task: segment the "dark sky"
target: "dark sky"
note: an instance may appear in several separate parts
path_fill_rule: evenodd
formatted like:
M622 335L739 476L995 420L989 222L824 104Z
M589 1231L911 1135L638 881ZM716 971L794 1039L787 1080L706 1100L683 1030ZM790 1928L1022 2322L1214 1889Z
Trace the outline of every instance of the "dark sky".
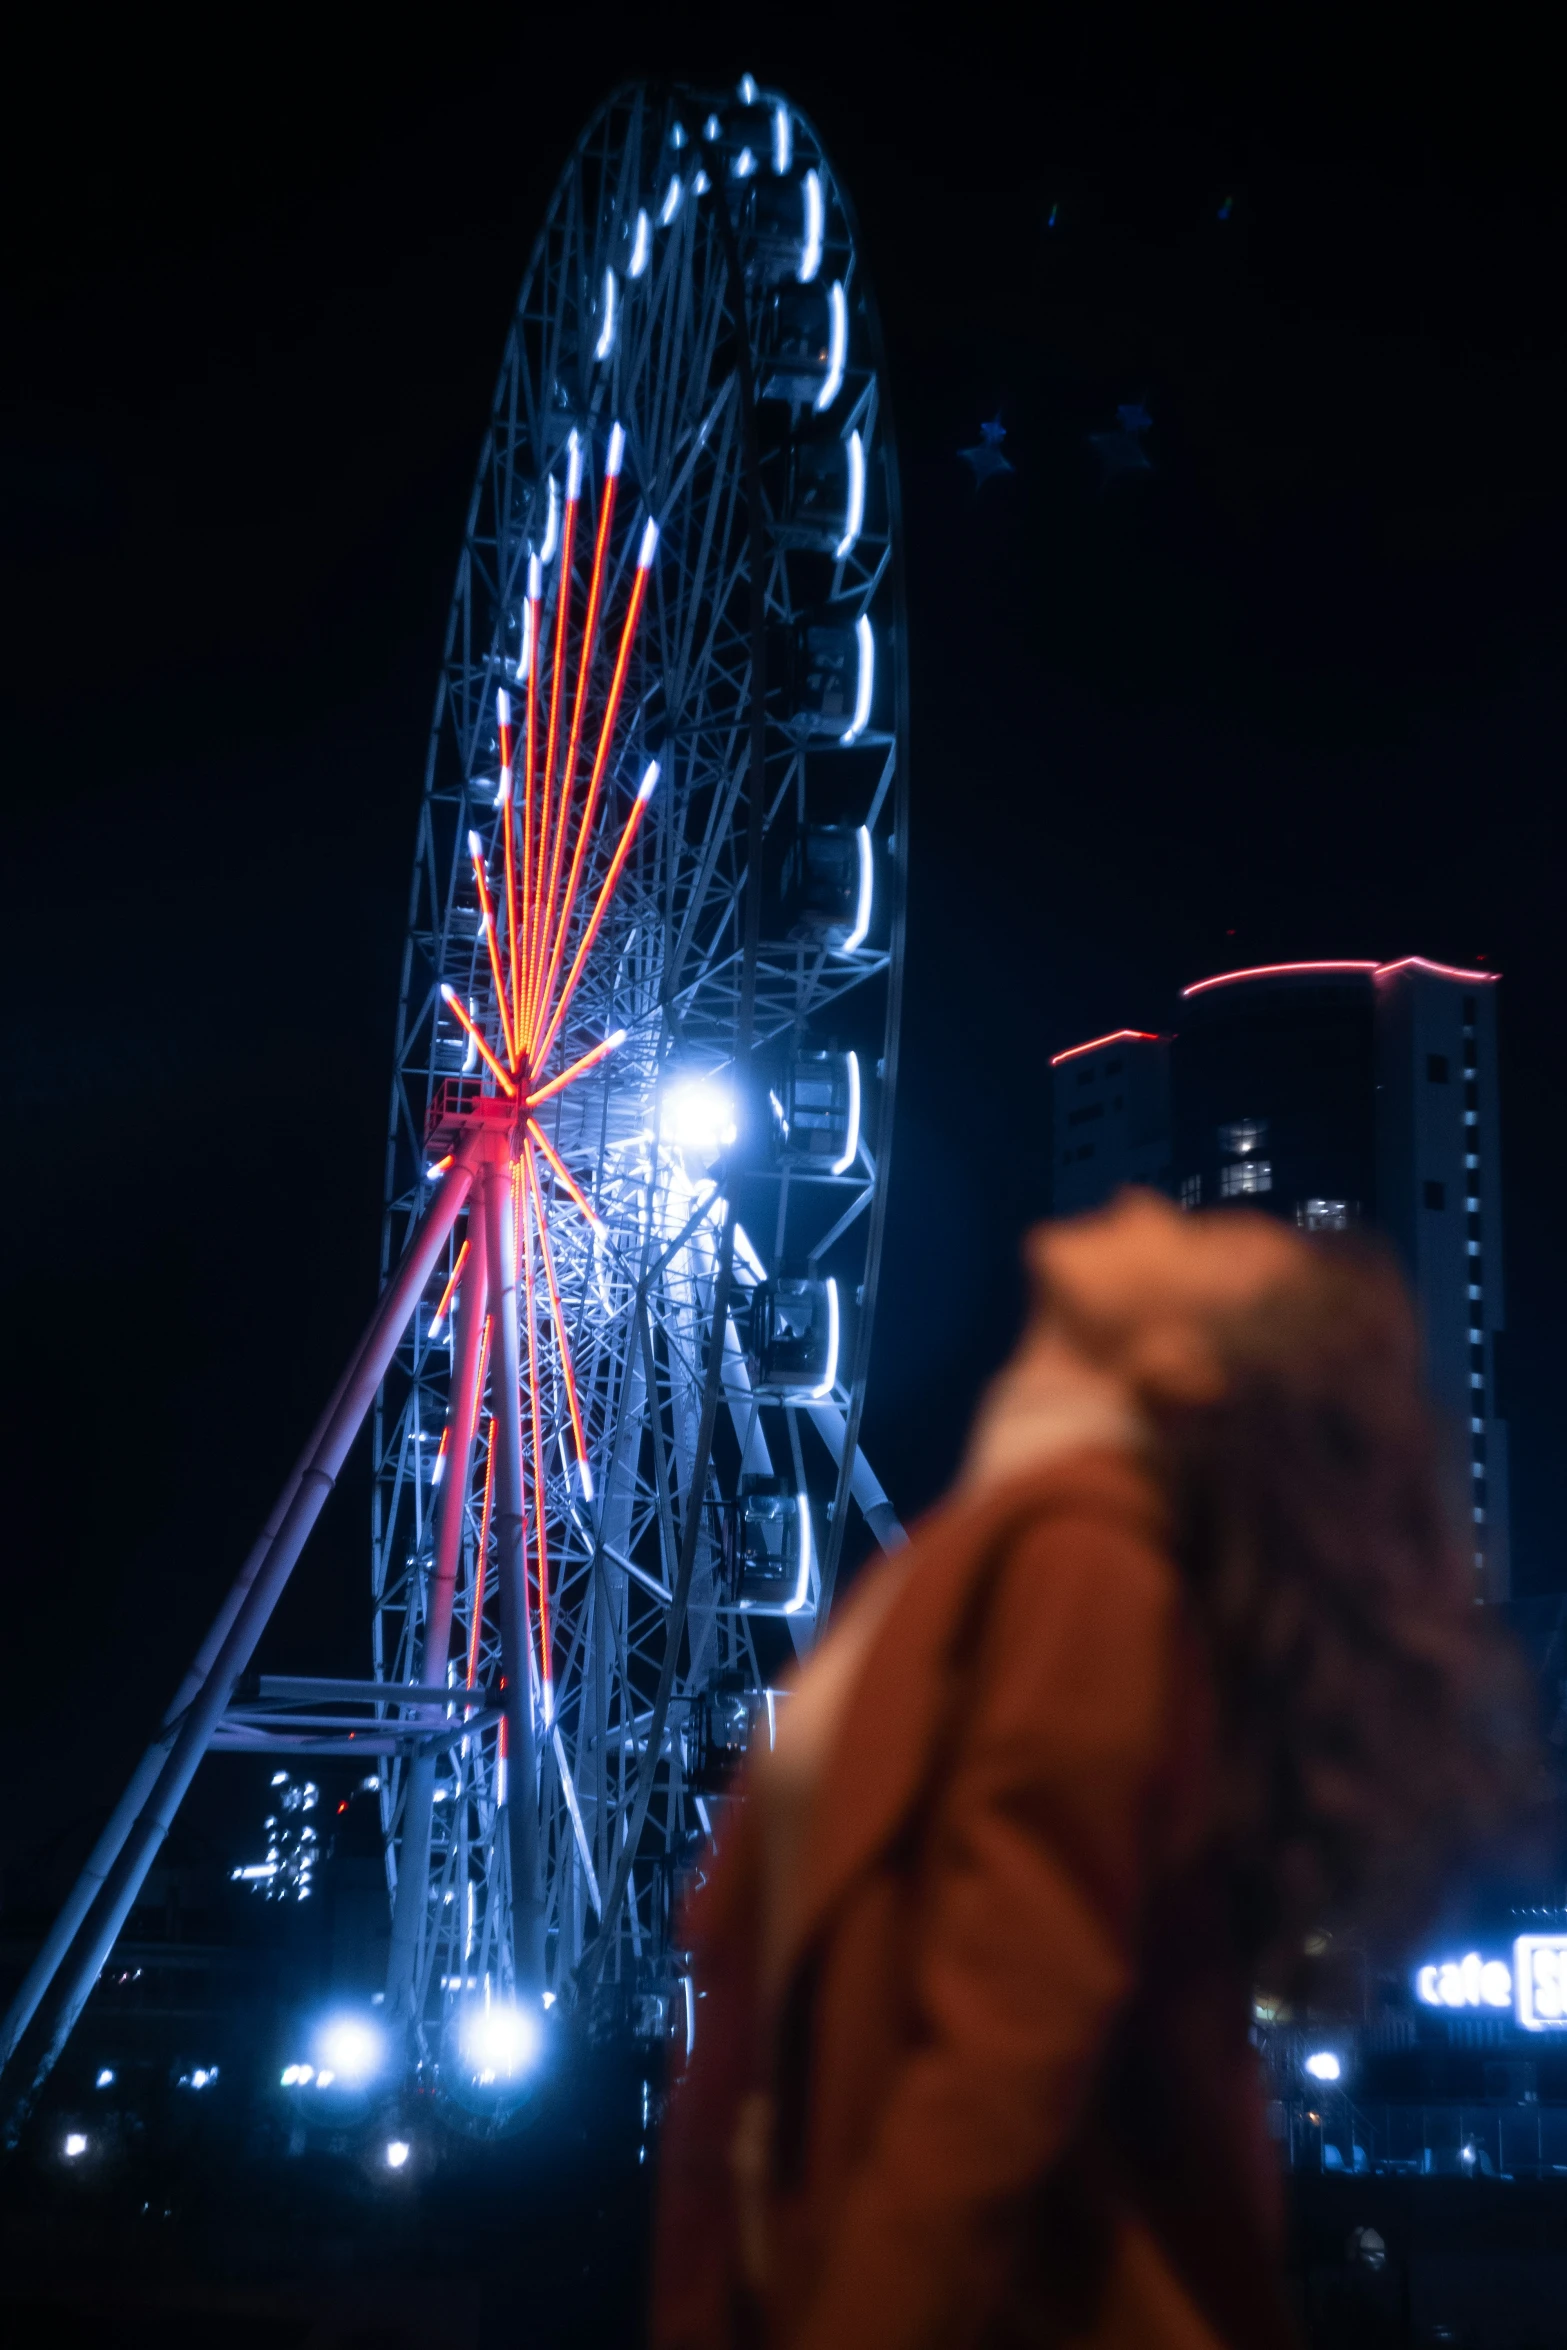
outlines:
M1509 1288L1517 1339L1516 1554L1524 1587L1561 1585L1561 1112L1564 523L1562 268L1567 212L1550 76L1490 12L1373 49L1361 25L1301 15L1297 48L1098 9L875 32L872 18L552 11L542 48L529 11L367 17L351 37L268 14L192 48L184 29L41 36L11 74L3 432L5 849L0 916L7 1605L4 1852L15 1858L94 1816L171 1688L371 1302L398 956L429 712L463 511L508 314L544 201L584 114L615 78L670 67L781 82L815 118L856 201L886 324L907 497L913 687L912 926L889 1251L866 1437L897 1502L915 1511L948 1473L976 1388L1016 1323L1016 1237L1047 1201L1048 1052L1118 1023L1171 1025L1180 984L1226 965L1294 955L1427 953L1502 970ZM366 1479L356 1470L307 1556L265 1655L303 1669L367 1665ZM1144 401L1153 474L1102 492L1085 436ZM978 496L954 452L999 410L1017 474Z

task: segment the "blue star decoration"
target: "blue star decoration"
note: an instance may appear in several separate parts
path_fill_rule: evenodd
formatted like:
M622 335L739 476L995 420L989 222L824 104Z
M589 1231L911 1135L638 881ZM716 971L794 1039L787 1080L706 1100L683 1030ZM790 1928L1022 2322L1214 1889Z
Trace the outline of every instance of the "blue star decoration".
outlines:
M959 458L972 468L977 491L989 480L1016 471L999 444L1007 437L999 416L980 425L982 439L978 445L958 451Z
M1112 430L1088 434L1088 442L1100 459L1102 489L1118 478L1153 472L1152 463L1142 445L1142 438L1151 428L1151 418L1142 403L1128 403L1117 406L1118 427Z

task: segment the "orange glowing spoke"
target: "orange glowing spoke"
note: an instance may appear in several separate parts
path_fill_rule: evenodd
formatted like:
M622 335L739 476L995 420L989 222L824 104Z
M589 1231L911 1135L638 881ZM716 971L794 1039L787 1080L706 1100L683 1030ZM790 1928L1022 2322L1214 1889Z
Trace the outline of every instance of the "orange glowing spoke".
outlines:
M659 776L658 762L652 761L647 769L596 901L592 915L546 1031L534 1056L534 1066L543 1066L558 1035L589 954L594 943Z
M549 844L551 807L561 705L564 697L565 655L575 531L580 495L581 456L579 439L573 430L568 439L567 493L560 541L554 657L536 853L537 865L529 880L535 955L528 981L529 992L524 1025L524 1045L531 1043L532 1024L538 1007L537 964L543 925L543 884Z
M434 1316L429 1326L428 1337L433 1340L437 1337L457 1289L470 1251L471 1242L465 1238L460 1250L451 1276L442 1294Z
M603 1229L602 1221L550 1143L538 1123L530 1117L527 1127L528 1135L543 1153L557 1177L588 1222L597 1232Z
M525 1108L531 1109L570 1086L625 1042L626 1030L616 1031L554 1078L525 1098Z
M553 918L564 855L573 789L589 690L602 593L604 562L612 523L624 444L624 434L618 423L612 427L606 463L603 494L578 661L578 672L571 727L567 746L548 882L542 900L542 940L545 951L551 942ZM584 824L591 823L591 801L584 813Z
M530 1041L536 1040L541 1020L545 1017L563 957L570 920L575 907L600 792L612 746L615 727L658 536L658 526L650 519L645 527L590 779L567 887L551 945L548 968L538 991ZM541 1050L535 1057L536 1064L544 1058Z
M541 1255L575 1443L576 1455L585 1497L592 1499L593 1487L581 1417L570 1348L553 1265L544 1206L532 1150L530 1145L525 1152L528 1179L540 1238Z
M508 1015L507 993L502 971L494 911L490 899L482 849L477 832L470 830L468 838L470 853L479 899L490 968L498 1006L503 1043L509 1061L515 1067L518 1059ZM502 811L510 849L510 805Z
M547 1721L552 1710L548 1696L552 1685L546 1509L536 1323L532 1237L529 1221L525 1215L523 1256L526 1302L529 1398L534 1472L534 1512L538 1573L541 1679L546 1696L545 1713ZM519 1191L525 1205L520 1182L522 1168L518 1165Z
M533 806L536 775L537 692L541 599L541 568L537 556L530 555L526 622L527 686L524 777L522 795L522 862L524 893L520 911L516 900L514 867L508 865L509 885L513 891L509 937L511 969L513 1031L520 1059L526 1035L526 1006L524 1000L524 978L532 951L531 896ZM508 832L508 857L512 843Z
M450 985L444 982L441 989L442 999L475 1043L479 1052L493 1072L508 1098L516 1098L516 1088L511 1078L489 1046Z

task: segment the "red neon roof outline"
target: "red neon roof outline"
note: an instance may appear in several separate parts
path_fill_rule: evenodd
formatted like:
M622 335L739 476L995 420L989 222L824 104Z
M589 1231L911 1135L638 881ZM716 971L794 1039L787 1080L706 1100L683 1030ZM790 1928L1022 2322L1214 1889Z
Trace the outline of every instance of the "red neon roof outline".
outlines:
M1414 968L1436 975L1469 982L1494 982L1502 976L1499 972L1465 969L1447 965L1421 956L1408 956L1396 962L1378 966L1375 976L1380 979L1405 969Z
M1362 972L1375 974L1381 967L1372 960L1360 959L1343 959L1280 963L1248 968L1218 975L1193 983L1182 990L1183 999L1222 985L1269 976L1316 972Z
M1050 1065L1054 1067L1066 1061L1115 1042L1124 1041L1164 1041L1157 1032L1145 1032L1122 1028L1066 1050L1052 1057Z
M1460 969L1417 956L1409 956L1392 963L1379 963L1370 959L1328 959L1257 966L1217 975L1191 984L1181 991L1183 999L1223 985L1266 977L1318 972L1366 972L1378 980L1405 969L1416 968L1436 975L1473 982L1498 980L1501 973Z

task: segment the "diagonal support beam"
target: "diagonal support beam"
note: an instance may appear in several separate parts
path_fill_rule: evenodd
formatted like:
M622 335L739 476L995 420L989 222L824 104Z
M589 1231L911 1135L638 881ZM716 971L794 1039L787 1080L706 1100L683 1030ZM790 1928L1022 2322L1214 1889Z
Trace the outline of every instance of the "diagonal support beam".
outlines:
M53 2068L115 1943L182 1800L327 1498L472 1186L474 1165L465 1150L443 1181L373 1314L363 1342L310 1455L290 1479L274 1519L276 1530L233 1614L204 1679L183 1713L178 1730L110 1870L90 1920L86 1921L51 2018L49 2039L27 2092L7 2120L8 2136L14 2133Z

